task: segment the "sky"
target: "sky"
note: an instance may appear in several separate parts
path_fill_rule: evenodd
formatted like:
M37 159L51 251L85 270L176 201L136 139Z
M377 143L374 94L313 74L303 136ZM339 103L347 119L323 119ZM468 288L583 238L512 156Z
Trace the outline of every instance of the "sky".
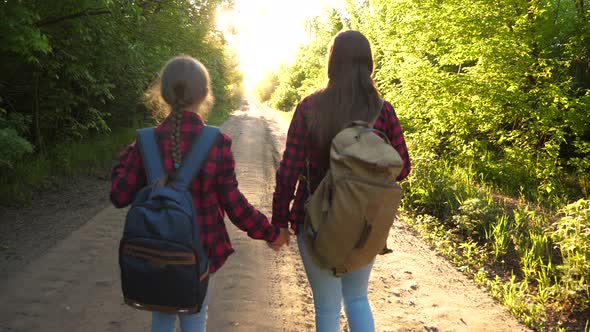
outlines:
M240 64L240 69L244 74L244 86L248 91L257 83L264 78L265 74L277 69L279 65L293 59L299 45L303 44L308 40L304 24L306 18L320 15L326 7L344 8L344 0L234 0L235 2L233 10L224 10L217 13L217 26L223 31L231 47L236 50ZM234 30L233 34L228 31Z

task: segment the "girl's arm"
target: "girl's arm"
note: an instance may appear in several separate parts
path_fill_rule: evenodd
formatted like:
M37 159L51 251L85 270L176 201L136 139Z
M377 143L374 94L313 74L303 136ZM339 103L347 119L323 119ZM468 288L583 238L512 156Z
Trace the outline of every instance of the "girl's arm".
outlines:
M257 239L263 239L269 242L274 242L278 237L280 232L279 228L270 224L266 216L251 205L238 188L238 183L235 172L235 161L231 149L231 140L228 136L223 135L218 144L218 153L217 157L219 169L216 176L216 181L218 193L218 197L222 207L232 222L239 228L247 233L250 238Z
M272 223L282 228L288 228L288 223L290 204L294 197L295 188L300 175L303 174L305 167L306 151L305 153L305 138L307 134L307 127L303 112L304 108L309 107L309 100L305 99L298 104L294 113L288 132L285 149L283 156L276 174L276 182L275 191L273 195L273 208Z
M389 102L385 101L383 106L385 112L380 116L375 124L375 128L380 130L386 133L390 140L392 145L400 155L403 161L403 166L401 171L397 178L398 182L407 177L411 168L411 163L402 129L399 121L392 106Z
M133 142L122 151L119 156L117 165L113 168L111 176L111 187L110 198L113 205L118 208L122 208L132 203L135 196L138 191L146 185L146 177L142 162L142 159L136 142Z

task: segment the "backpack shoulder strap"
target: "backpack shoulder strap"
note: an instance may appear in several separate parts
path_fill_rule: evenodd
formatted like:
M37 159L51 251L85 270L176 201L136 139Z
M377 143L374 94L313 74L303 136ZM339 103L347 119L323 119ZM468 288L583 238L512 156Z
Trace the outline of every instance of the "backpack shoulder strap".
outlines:
M160 150L157 141L155 128L144 128L137 131L138 134L137 141L139 145L144 167L147 175L148 183L151 184L160 178L165 174L163 163L161 157Z
M220 133L219 129L217 127L209 126L204 126L201 131L198 137L194 140L188 153L183 160L181 168L179 169L175 183L178 189L188 189L194 177L198 174L212 147Z

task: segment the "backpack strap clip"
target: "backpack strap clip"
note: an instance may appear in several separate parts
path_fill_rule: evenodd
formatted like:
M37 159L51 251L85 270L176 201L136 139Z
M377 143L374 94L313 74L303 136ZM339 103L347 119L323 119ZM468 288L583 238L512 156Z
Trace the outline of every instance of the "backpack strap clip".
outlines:
M345 268L332 268L331 271L334 277L340 277L347 273L349 271Z

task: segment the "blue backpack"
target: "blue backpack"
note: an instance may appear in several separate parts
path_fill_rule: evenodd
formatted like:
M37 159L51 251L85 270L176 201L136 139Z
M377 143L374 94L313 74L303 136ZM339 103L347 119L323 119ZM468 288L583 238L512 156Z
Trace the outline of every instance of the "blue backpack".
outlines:
M209 280L209 262L202 243L194 205L189 189L193 179L197 175L211 148L219 135L219 128L205 126L193 143L189 152L184 158L175 178L169 183L165 183L165 173L154 128L146 128L138 131L138 141L145 171L147 175L148 185L137 194L127 215L123 235L119 249L119 262L121 273L121 282L125 303L139 309L169 313L194 313L199 312L206 294Z

